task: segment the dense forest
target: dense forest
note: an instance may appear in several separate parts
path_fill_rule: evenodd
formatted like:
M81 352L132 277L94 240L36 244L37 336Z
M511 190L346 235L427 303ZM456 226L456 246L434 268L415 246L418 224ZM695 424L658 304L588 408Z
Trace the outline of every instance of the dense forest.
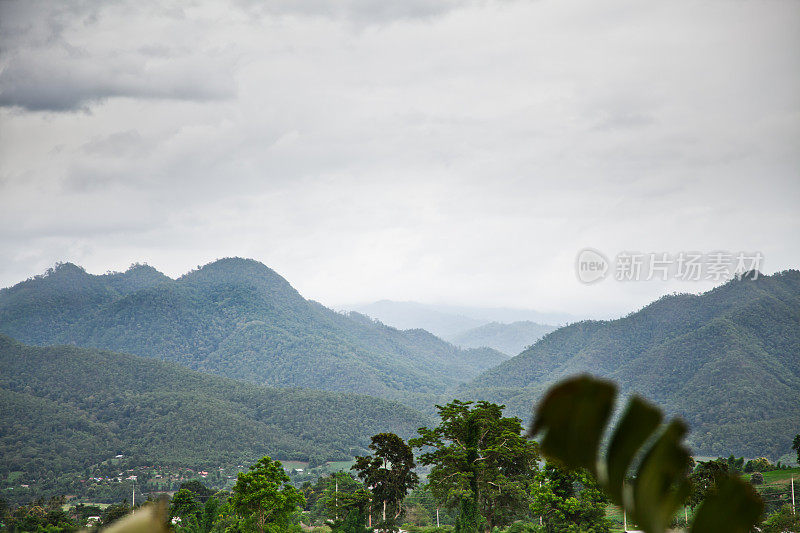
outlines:
M433 405L434 397L508 358L503 354L488 348L462 350L423 330L399 331L356 313L342 314L303 298L286 280L258 261L234 258L218 260L173 280L144 265L135 265L125 272L93 276L74 264L60 264L45 274L0 291L0 332L26 343L38 345L65 344L99 348L174 361L194 369L277 387L299 387L360 393L400 400L414 406Z
M408 436L429 419L410 408L385 400L351 394L295 389L273 389L189 370L178 365L130 355L66 346L30 347L0 335L0 480L14 479L17 484L52 479L69 472L80 472L120 453L132 464L143 465L156 464L195 467L203 465L235 465L269 454L282 459L348 459L369 444L369 436L388 427L402 435Z
M729 282L701 295L682 294L666 296L637 312L614 321L583 321L556 330L519 355L484 373L460 390L459 397L484 399L506 403L512 413L524 418L529 417L531 407L547 386L568 375L584 372L616 380L624 394L639 393L665 407L668 412L682 416L691 426L689 441L697 453L704 455L734 453L747 456L767 455L776 459L790 451L789 437L800 429L800 272L791 270L770 276L747 277Z

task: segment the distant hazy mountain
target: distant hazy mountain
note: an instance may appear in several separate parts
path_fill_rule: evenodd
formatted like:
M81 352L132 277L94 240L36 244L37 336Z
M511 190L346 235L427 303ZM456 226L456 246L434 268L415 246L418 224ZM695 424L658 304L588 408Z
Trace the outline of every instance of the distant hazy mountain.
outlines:
M3 429L0 450L0 478L5 479L10 472L23 471L26 479L54 478L65 472L78 472L120 453L140 464L163 464L195 467L200 466L247 464L267 454L276 458L305 460L310 457L350 459L354 449L365 448L374 433L391 430L408 436L428 420L413 409L385 400L349 394L293 389L273 389L189 370L176 364L112 352L66 346L28 347L0 334L0 425Z
M519 355L484 373L462 389L462 398L483 398L506 403L514 414L527 418L534 403L548 385L568 375L585 372L612 379L619 383L624 393L640 393L686 419L692 428L690 440L698 453L710 455L722 454L769 455L776 458L789 451L791 438L800 431L800 272L792 270L770 276L732 281L702 295L679 295L667 296L626 317L611 321L584 321L556 330Z
M488 308L424 304L415 302L399 302L388 300L383 300L369 304L352 306L351 309L377 319L384 323L401 329L420 328L425 329L443 338L449 338L490 322L509 323L521 321L530 321L547 325L560 325L578 320L576 316L560 313L544 313L533 310L504 308Z
M511 356L516 355L546 334L554 331L557 327L528 321L520 321L509 324L494 322L477 327L447 338L450 342L463 348L489 347Z
M363 393L388 398L400 398L410 403L439 394L506 359L504 355L490 349L461 350L422 330L400 331L357 314L343 315L302 297L286 280L259 262L242 259L222 259L173 280L146 266L138 265L123 273L95 276L74 265L64 263L43 275L0 291L0 331L28 344L45 345L59 343L107 349L178 362L194 369L273 386L292 386Z

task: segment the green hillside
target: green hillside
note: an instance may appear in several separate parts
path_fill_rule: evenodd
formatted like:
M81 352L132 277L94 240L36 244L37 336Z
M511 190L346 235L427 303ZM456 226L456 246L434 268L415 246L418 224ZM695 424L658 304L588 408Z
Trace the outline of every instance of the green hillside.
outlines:
M478 397L507 403L514 413L527 419L534 402L548 385L568 375L585 372L615 380L625 393L639 393L686 419L693 429L689 440L701 455L735 454L748 456L767 455L775 458L789 451L791 437L800 431L800 272L792 270L773 275L732 281L704 294L667 296L626 317L611 321L585 321L561 328L546 336L526 351L480 376L460 390L461 397Z
M343 315L302 297L284 278L257 261L234 258L213 262L172 281L150 267L139 265L124 273L95 276L72 264L62 264L45 274L0 291L0 331L28 344L45 345L60 343L106 349L177 362L194 369L277 387L300 387L361 393L423 405L433 397L506 359L504 355L490 349L461 350L422 330L399 331L356 313Z
M511 356L518 354L543 336L557 329L555 326L546 325L528 321L518 321L508 324L494 322L477 327L447 338L451 342L456 345L465 348L489 347Z
M279 458L305 460L313 456L330 459L349 459L353 453L368 445L370 436L382 431L392 431L408 436L428 421L422 414L393 402L357 395L295 389L273 389L193 371L178 365L135 356L69 346L35 347L23 345L0 335L0 480L12 472L24 472L26 480L68 472L79 472L120 452L137 464L161 464L182 466L246 464L267 454Z

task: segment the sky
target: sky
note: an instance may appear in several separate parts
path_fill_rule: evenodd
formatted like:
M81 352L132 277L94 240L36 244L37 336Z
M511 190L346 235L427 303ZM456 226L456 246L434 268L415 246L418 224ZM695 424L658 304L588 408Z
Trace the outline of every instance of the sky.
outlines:
M708 290L717 279L581 282L575 272L578 252L590 247L612 260L621 253L760 252L765 274L800 266L800 4L797 0L621 1L437 1L299 0L242 2L0 2L0 286L9 286L67 260L98 274L143 261L174 277L222 256L254 257L282 274L305 296L335 308L383 299L462 305L515 307L598 317L623 315L666 293Z

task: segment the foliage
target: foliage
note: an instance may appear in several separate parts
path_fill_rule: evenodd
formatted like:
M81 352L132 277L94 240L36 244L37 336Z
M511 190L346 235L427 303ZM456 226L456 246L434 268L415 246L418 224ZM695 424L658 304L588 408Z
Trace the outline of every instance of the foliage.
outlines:
M76 531L82 525L62 509L62 499L54 498L47 502L39 501L12 509L6 507L5 502L0 508L0 528L11 532L44 531L56 533Z
M794 438L792 444L792 448L797 454L797 461L799 465L800 463L800 434L797 434Z
M642 529L650 533L663 533L669 525L675 512L690 494L688 471L691 461L688 451L681 441L686 431L685 425L676 419L662 424L662 412L638 397L631 398L616 427L610 430L611 436L604 458L600 456L600 444L612 411L617 390L613 384L586 376L581 376L564 381L552 388L537 407L530 432L531 437L542 433L541 449L546 456L563 462L567 468L584 468L593 473L612 501L625 507ZM706 491L705 499L695 515L692 532L711 531L748 532L757 522L763 508L763 502L748 484L734 476L718 477L715 491ZM631 471L634 479L632 483L625 483Z
M0 480L15 472L25 472L15 485L36 479L38 487L52 482L54 493L69 494L72 487L58 481L64 473L80 473L122 452L130 466L160 464L195 468L200 465L235 465L255 460L269 452L281 458L303 460L314 454L329 459L349 459L353 448L366 450L370 437L385 427L394 427L408 435L428 419L416 412L393 402L361 396L317 391L272 389L196 372L171 364L128 355L67 346L27 347L0 335L0 419L3 429Z
M425 483L418 486L407 496L404 502L406 509L406 524L411 525L420 526L435 525L438 514L440 524L445 524L450 525L454 524L455 518L453 511L446 508L442 508L434 496L429 483Z
M192 492L200 503L204 503L214 495L214 491L205 486L199 479L194 479L189 481L183 482L180 486L180 490L188 490Z
M744 467L744 472L748 473L753 472L764 472L774 470L775 466L765 457L759 457L759 458L747 461Z
M785 505L778 511L769 516L765 521L761 529L762 533L775 533L800 532L800 513L796 514L792 512L791 506Z
M113 504L105 508L101 516L101 523L103 526L107 526L128 515L132 509L127 502L122 502L117 504Z
M319 477L314 483L309 482L303 483L302 490L306 501L305 508L307 517L314 521L318 521L324 518L335 519L345 517L350 510L366 510L369 504L370 495L361 482L355 479L348 473L339 471L326 476Z
M433 466L428 479L431 490L437 501L446 508L458 511L456 526L457 531L472 531L484 526L491 528L508 524L518 517L527 515L533 476L537 469L538 454L536 444L521 436L522 427L519 418L502 417L504 406L483 402L473 403L456 400L444 406L437 406L441 420L437 428L419 428L420 437L410 440L412 446L422 448L420 464Z
M754 472L750 477L750 483L753 485L763 485L764 483L764 477L762 473L760 472Z
M729 475L728 463L721 460L716 460L712 461L702 462L697 463L689 476L689 480L691 485L691 490L688 502L689 506L693 509L705 500L707 496L715 491L718 483L723 479Z
M373 496L373 504L381 503L382 527L394 528L395 523L402 513L401 503L408 491L414 488L419 482L417 474L413 470L416 466L412 449L398 435L391 433L380 433L373 436L369 448L374 452L370 455L356 457L356 461L352 468L370 489Z
M239 474L236 483L233 488L232 504L235 510L261 533L268 532L280 533L286 531L297 508L305 503L302 493L292 486L280 462L266 456L250 467L248 472Z
M521 354L482 374L470 383L459 388L458 398L465 400L481 399L508 405L508 414L528 418L532 404L538 401L547 389L559 380L582 372L614 380L623 396L640 394L654 401L668 413L684 419L692 430L687 442L697 454L711 456L734 453L738 456L765 456L778 458L789 449L792 438L800 429L800 404L797 393L800 388L800 323L800 271L790 270L769 276L731 281L701 295L682 294L666 296L623 318L609 321L583 321L563 327L547 335Z
M605 512L608 499L600 489L597 483L587 470L581 469L571 471L563 468L549 461L543 470L538 473L537 478L539 486L534 488L534 496L531 506L531 516L540 516L545 529L548 533L570 531L592 533L606 533L610 531L610 525Z
M203 508L195 493L188 489L182 487L172 498L169 513L171 517L180 517L183 522L191 518L196 519L200 512Z

